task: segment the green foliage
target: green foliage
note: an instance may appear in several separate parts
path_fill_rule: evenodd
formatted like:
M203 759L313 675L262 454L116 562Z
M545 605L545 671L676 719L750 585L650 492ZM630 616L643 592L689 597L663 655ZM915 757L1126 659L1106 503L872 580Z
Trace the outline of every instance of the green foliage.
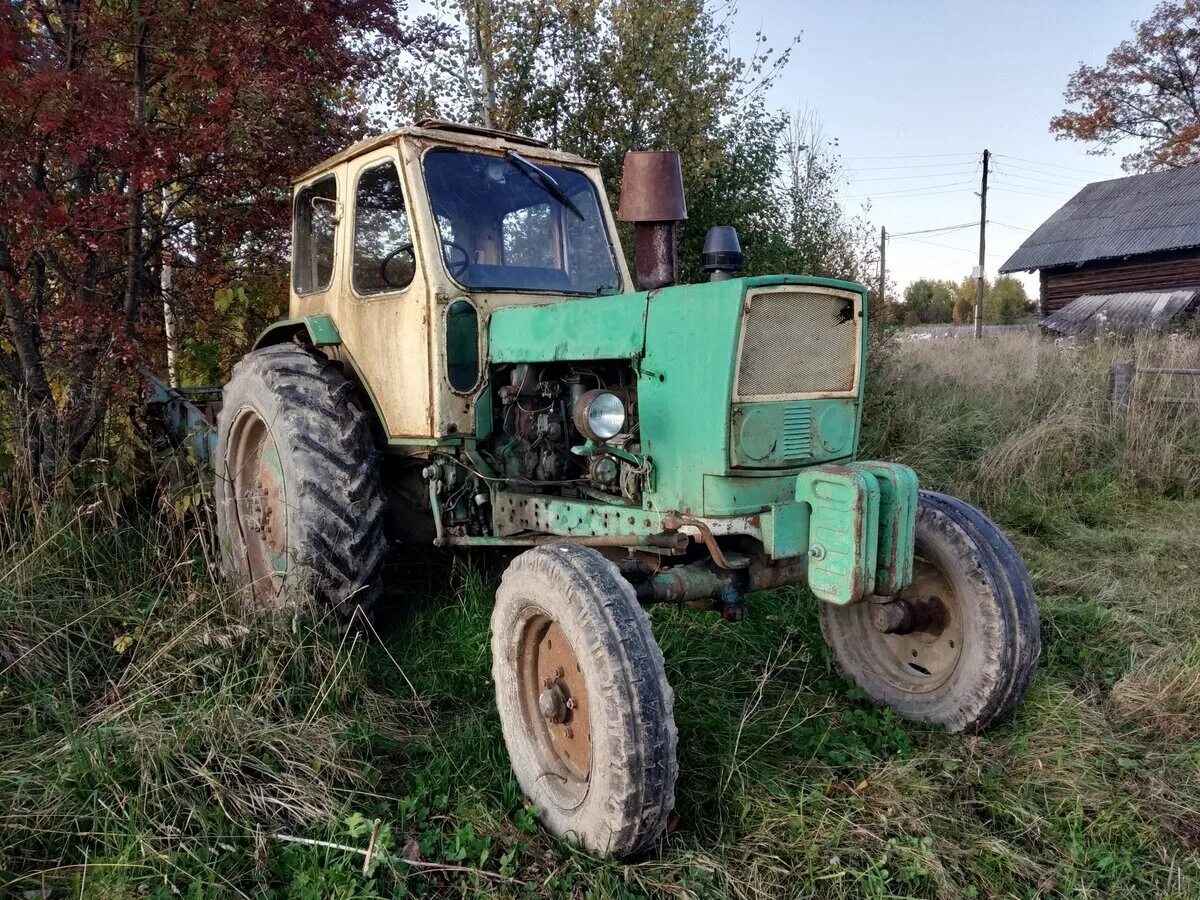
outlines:
M907 321L909 312L916 317L917 322L934 324L950 322L957 292L957 286L950 282L920 279L907 286L904 295Z
M1019 280L1011 276L1000 276L990 287L985 294L984 307L985 322L989 324L1011 325L1027 311L1029 300L1023 285Z
M906 325L944 323L969 324L973 322L977 299L978 281L968 276L958 283L928 279L917 279L906 288L904 308L899 311L899 321ZM1012 325L1033 308L1021 281L1011 276L1001 276L994 282L984 281L984 300L983 319L986 324Z
M399 120L430 113L538 136L599 163L612 203L618 203L624 153L631 149L675 149L681 152L689 215L680 233L682 280L700 280L699 255L707 229L729 223L739 229L749 274L797 272L864 280L874 268L874 240L864 219L848 214L835 195L843 180L835 142L824 137L815 114L800 110L792 117L766 108L764 96L788 62L794 38L777 49L760 32L752 58L740 59L729 50L737 7L714 8L694 0L573 0L563 3L498 0L438 0L430 16L449 28L449 38L409 48L418 65L394 75Z

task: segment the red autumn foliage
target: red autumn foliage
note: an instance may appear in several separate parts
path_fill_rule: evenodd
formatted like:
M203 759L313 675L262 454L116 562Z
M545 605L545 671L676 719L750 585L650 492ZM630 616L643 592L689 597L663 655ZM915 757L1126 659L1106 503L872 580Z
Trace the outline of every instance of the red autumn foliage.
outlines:
M5 5L0 20L0 381L19 450L34 472L46 479L83 454L113 399L137 388L136 362L162 366L162 300L158 277L164 247L173 252L175 276L169 301L187 334L201 337L220 325L213 300L216 289L236 283L255 293L255 310L266 317L286 301L289 178L359 136L365 125L365 102L354 89L376 78L405 38L400 29L401 0L238 0L29 0Z
M1122 42L1108 55L1103 66L1082 65L1071 75L1064 97L1070 107L1051 120L1050 129L1060 137L1096 143L1102 150L1130 140L1139 148L1122 159L1124 169L1133 173L1200 163L1200 0L1161 3L1147 20L1136 24L1135 39Z

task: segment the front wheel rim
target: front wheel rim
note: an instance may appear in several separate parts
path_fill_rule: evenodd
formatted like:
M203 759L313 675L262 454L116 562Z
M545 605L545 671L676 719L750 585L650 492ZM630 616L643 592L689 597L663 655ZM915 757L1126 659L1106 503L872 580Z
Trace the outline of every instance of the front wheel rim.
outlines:
M561 808L574 808L582 802L589 789L593 762L589 696L582 668L569 639L559 624L545 613L536 613L525 620L520 629L517 645L521 725L533 748L544 784Z
M943 687L957 671L963 652L963 607L950 580L942 569L931 560L918 556L914 561L914 575L911 584L896 598L875 598L845 610L854 624L850 638L862 648L861 657L875 675L895 689L910 694L929 694ZM909 627L901 626L898 632L883 631L877 605L903 603Z

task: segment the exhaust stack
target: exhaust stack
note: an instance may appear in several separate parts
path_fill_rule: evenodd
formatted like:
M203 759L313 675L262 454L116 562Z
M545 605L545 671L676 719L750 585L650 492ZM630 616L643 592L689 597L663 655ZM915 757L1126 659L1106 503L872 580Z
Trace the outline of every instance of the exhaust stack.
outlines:
M687 218L680 158L678 151L628 151L625 156L618 219L634 224L635 279L640 290L651 290L675 284L679 276L677 224Z

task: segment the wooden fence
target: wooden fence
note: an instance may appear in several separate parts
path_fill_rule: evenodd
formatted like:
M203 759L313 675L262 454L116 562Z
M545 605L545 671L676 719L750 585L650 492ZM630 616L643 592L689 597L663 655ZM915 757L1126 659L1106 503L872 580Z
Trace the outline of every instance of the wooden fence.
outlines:
M1200 406L1200 369L1185 368L1139 367L1130 361L1112 365L1110 372L1108 398L1111 411L1116 414L1129 409L1136 402L1194 405Z

